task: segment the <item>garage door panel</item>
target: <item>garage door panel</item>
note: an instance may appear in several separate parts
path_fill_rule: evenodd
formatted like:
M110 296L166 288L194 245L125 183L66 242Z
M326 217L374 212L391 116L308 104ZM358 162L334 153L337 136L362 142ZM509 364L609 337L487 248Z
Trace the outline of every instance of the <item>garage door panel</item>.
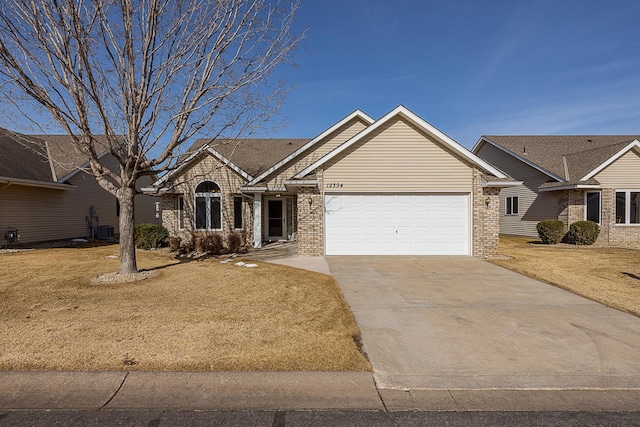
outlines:
M469 195L433 195L325 195L325 246L327 255L383 254L448 255L469 255Z

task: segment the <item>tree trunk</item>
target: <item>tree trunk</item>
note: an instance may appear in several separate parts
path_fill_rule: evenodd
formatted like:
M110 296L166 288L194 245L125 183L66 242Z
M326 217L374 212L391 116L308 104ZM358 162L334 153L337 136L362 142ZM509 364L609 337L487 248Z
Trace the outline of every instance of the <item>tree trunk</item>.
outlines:
M122 187L118 191L118 195L120 206L119 229L120 233L119 239L120 247L120 274L128 274L137 272L137 266L135 249L134 230L135 225L134 208L134 204L135 188Z

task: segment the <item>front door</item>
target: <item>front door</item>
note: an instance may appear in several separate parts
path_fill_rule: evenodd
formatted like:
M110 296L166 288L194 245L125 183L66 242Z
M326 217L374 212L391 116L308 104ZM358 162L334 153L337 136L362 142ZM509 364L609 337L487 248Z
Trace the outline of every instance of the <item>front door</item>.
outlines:
M285 212L283 208L283 199L271 199L267 201L267 240L279 240L286 239L285 220Z

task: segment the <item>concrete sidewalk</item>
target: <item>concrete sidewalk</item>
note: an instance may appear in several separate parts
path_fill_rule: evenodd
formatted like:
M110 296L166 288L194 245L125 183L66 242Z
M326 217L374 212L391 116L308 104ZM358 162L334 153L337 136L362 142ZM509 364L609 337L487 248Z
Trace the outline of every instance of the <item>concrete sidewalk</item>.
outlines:
M0 373L0 410L23 410L36 409L59 410L116 410L139 409L212 410L332 410L398 411L636 411L640 406L640 389L528 390L452 390L377 390L371 373L363 372L156 372L91 372L14 371Z

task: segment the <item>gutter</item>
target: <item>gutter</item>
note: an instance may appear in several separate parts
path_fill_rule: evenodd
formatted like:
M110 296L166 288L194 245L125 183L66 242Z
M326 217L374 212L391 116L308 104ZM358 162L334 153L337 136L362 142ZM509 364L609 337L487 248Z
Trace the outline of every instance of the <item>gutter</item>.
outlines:
M283 182L285 186L299 187L304 186L317 186L318 184L318 180L305 180L302 179L298 180L286 180Z
M538 188L538 192L548 192L565 190L576 189L601 189L602 187L596 184L572 184L570 185L558 186L556 187Z
M523 184L523 181L504 181L500 180L494 181L490 181L486 180L483 178L482 182L482 186L485 187L494 187L503 188L514 187L519 186Z
M2 187L3 189L13 184L17 185L21 185L35 187L51 189L64 190L72 190L78 188L74 185L71 185L59 183L49 183L41 181L32 180L15 178L5 177L0 177L0 183L8 184Z

